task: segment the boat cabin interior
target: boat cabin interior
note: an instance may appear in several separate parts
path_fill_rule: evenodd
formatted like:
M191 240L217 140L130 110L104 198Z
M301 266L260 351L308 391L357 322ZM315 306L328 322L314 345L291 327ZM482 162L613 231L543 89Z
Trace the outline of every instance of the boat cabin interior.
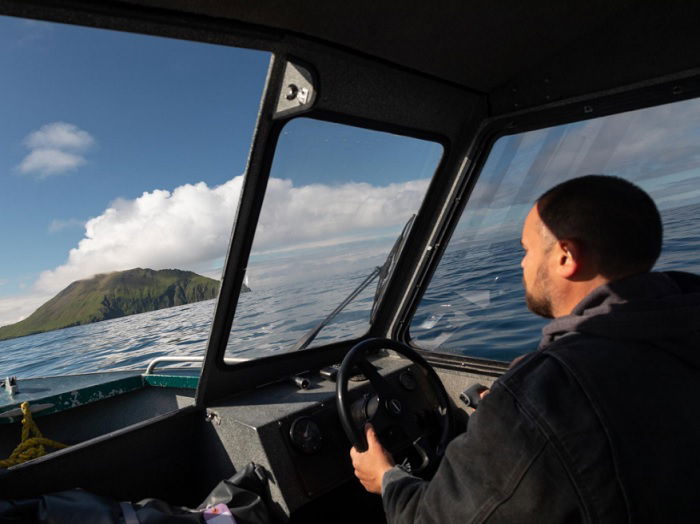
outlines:
M394 456L429 478L449 440L466 429L474 400L463 392L475 384L491 385L517 355L534 350L542 323L524 309L520 278L519 227L533 200L557 181L592 172L618 174L641 184L659 203L672 236L676 224L697 224L693 208L700 200L700 105L694 101L700 94L700 4L691 1L639 2L629 0L574 2L366 2L134 0L0 0L0 15L262 52L269 61L238 201L228 203L235 218L222 269L220 292L210 319L206 352L200 368L171 368L166 361L155 369L57 377L56 405L34 417L44 434L71 446L0 471L0 492L5 499L25 498L78 487L121 501L156 497L174 505L196 507L216 484L255 462L266 471L269 508L274 520L300 522L382 521L381 497L365 493L354 476L348 453L351 445L363 446L362 422L371 419ZM352 277L339 285L341 298L358 290L367 272L377 266L365 299L352 311L352 328L332 331L333 322L346 314L324 304L307 323L312 332L304 341L266 345L265 351L237 353L231 333L249 311L243 300L255 294L254 265L272 260L263 241L285 177L285 162L300 151L306 162L314 153L346 170L344 152L319 150L325 142L365 133L372 146L346 156L357 162L357 185L336 183L331 173L308 184L328 184L327 196L297 201L302 210L322 225L337 219L359 223L367 218L359 207L341 215L345 192L358 187L386 213L387 226L370 265L352 267ZM304 247L308 271L321 273L350 253L340 248L332 253L310 243ZM0 459L8 456L18 441L18 406L0 425ZM687 246L691 255L669 255L659 263L685 270L700 246L692 235L668 240ZM41 404L42 378L19 379L19 389ZM391 214L390 208L410 193L414 211ZM286 331L285 318L254 329ZM392 161L398 174L394 180L384 176ZM242 293L248 272L254 293ZM297 310L290 305L279 315L293 317ZM76 403L75 391L91 399Z

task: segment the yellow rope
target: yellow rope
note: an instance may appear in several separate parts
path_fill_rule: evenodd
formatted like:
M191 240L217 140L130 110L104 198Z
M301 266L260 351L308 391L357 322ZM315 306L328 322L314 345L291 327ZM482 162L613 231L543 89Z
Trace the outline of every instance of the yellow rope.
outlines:
M23 402L20 407L23 414L22 424L21 441L11 454L9 458L4 460L0 460L0 467L5 468L26 462L31 459L40 457L46 454L45 446L57 449L61 449L67 447L67 445L45 438L40 431L32 417L28 402Z

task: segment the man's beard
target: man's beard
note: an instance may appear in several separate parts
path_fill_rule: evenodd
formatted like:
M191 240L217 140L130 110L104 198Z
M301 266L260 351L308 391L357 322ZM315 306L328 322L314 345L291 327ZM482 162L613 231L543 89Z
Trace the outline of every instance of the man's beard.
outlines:
M550 293L549 290L549 278L545 271L543 266L540 266L537 271L536 280L533 284L533 289L537 288L541 292L540 296L536 296L528 290L523 277L523 283L525 290L526 305L530 311L540 316L547 318L554 318Z

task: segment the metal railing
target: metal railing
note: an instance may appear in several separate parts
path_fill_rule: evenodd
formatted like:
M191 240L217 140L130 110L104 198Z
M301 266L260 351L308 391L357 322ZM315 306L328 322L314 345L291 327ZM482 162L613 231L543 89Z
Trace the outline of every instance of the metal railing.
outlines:
M166 356L164 357L158 357L151 360L146 369L145 374L147 375L152 373L156 366L162 363L172 363L195 362L201 363L204 361L204 357L186 356ZM224 361L227 364L235 364L249 360L248 358L242 357L233 357L229 358L225 358Z

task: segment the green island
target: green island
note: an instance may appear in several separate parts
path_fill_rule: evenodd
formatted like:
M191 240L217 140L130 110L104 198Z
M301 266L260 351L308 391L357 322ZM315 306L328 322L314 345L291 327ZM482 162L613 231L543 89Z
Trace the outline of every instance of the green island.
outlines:
M101 321L216 298L219 290L219 281L192 272L175 269L156 270L137 268L129 270L96 275L91 278L73 282L25 319L14 324L0 327L0 340L14 338L58 329ZM242 292L251 291L244 283Z

